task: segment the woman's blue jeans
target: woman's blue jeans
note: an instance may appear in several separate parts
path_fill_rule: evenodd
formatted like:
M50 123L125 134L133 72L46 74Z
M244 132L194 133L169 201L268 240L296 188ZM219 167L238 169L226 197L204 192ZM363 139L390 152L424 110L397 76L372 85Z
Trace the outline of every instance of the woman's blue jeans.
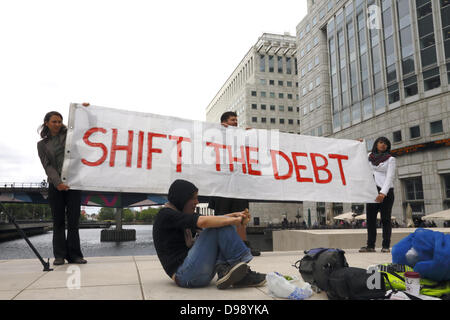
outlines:
M217 265L227 263L231 265L241 262L248 262L253 258L248 247L244 243L238 235L234 226L227 226L219 228L207 228L202 231L189 252L182 265L177 270L176 275L176 281L179 286L188 288L203 287L208 285L215 276Z

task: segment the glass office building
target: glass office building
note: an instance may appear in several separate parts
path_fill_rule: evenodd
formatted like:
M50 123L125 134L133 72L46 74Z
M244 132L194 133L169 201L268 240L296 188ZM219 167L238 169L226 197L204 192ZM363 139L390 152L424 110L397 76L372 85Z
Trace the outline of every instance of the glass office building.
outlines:
M397 156L398 165L395 186L395 202L393 212L400 222L404 220L406 209L410 205L415 217L449 208L448 183L450 176L450 119L450 95L449 91L450 73L450 0L315 0L308 0L308 15L297 25L297 40L299 68L299 92L301 99L299 106L300 134L352 139L364 138L369 152L375 139L380 136L388 137ZM326 209L335 215L342 211L350 211L362 204L326 204ZM323 212L323 204L304 203L304 215L307 209ZM321 78L320 85L315 86L317 77Z

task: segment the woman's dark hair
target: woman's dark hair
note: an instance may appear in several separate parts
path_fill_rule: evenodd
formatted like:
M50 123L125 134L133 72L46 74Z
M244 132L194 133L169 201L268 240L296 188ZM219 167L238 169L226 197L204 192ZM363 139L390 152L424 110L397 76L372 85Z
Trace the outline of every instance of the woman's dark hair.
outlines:
M46 138L49 134L49 130L47 126L46 127L46 122L48 122L52 116L56 115L57 116L61 118L62 121L63 119L63 118L61 114L59 112L55 111L51 111L46 114L44 118L43 124L39 127L38 131L40 134L41 138ZM61 132L65 132L67 129L67 127L63 124L62 123Z
M386 153L390 153L391 149L391 142L385 137L380 137L375 140L375 141L372 148L372 153L378 153L378 151L377 146L378 142L384 142L387 146Z

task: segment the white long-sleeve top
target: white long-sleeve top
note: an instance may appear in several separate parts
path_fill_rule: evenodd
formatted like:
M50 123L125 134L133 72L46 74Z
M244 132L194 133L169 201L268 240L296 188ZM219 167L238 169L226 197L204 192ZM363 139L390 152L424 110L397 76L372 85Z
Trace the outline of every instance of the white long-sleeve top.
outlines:
M389 189L394 187L394 181L396 165L396 160L394 157L390 157L389 159L381 163L377 166L374 166L369 160L369 165L372 169L376 185L381 188L380 193L387 195Z

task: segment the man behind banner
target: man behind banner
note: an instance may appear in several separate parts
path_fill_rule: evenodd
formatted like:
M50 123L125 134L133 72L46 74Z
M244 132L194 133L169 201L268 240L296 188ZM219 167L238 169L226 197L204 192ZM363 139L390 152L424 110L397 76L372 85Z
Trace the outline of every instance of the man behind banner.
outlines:
M232 212L240 211L244 210L249 207L249 201L246 199L226 198L222 197L211 197L209 201L208 207L214 210L216 215L223 215ZM232 126L237 127L238 123L237 118L237 113L229 111L222 114L221 119L221 125L225 127ZM247 240L246 229L246 225L238 225L237 228L237 232L246 245L251 249L251 254L254 256L258 256L261 254L259 250L252 248L250 244Z
M198 188L188 181L179 179L173 182L169 188L168 197L169 202L158 212L153 225L153 240L158 257L167 275L173 279L178 286L186 288L204 287L208 285L217 273L218 277L216 285L218 289L225 289L231 287L253 287L262 286L266 283L265 275L251 271L247 264L253 257L250 251L237 234L235 226L249 223L250 217L248 211L235 212L221 216L202 216L194 211L198 203ZM206 228L200 232L199 228Z

